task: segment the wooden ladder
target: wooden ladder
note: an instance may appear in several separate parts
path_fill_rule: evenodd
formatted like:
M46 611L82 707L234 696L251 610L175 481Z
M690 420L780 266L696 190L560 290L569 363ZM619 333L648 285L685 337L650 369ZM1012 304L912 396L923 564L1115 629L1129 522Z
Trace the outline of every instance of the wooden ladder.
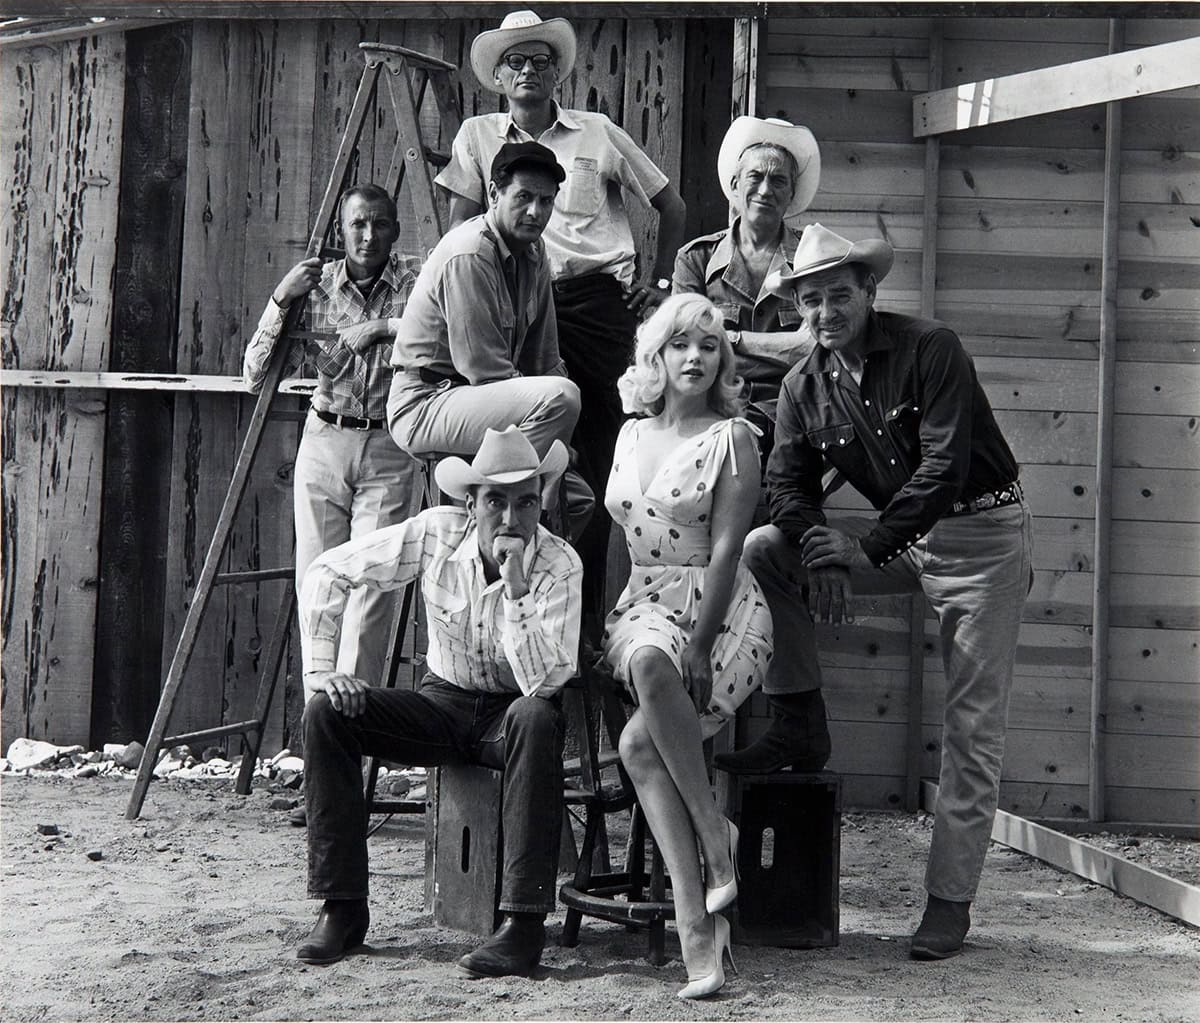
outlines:
M243 738L243 756L235 791L248 795L296 603L293 567L226 573L219 571L268 418L289 418L289 413L271 412L287 363L288 342L310 336L296 329L304 302L294 302L287 312L281 343L277 343L252 414L166 677L125 815L129 820L139 817L161 748L241 734ZM398 135L383 187L395 198L403 182L408 179L423 253L434 247L443 232L429 164L448 163L448 155L430 150L423 142L418 116L428 88L432 87L443 139L452 140L461 125L456 65L400 46L367 41L360 44L365 66L303 258L343 255L324 244L336 217L338 200L373 99L379 95L380 77L385 80ZM267 582L271 580L288 580L261 669L253 719L167 737L166 733L173 707L196 645L202 621L215 585ZM412 603L411 588L406 593L392 630L392 641L385 671L387 685L393 685L403 658L399 655Z

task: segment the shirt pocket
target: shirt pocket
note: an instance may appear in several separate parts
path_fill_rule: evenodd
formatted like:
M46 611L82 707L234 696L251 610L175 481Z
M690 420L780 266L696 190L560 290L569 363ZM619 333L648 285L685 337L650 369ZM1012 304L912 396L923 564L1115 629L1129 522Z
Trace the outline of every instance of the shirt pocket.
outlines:
M598 160L589 157L575 156L567 173L566 186L562 194L561 210L566 213L585 215L595 214L600 208L604 192Z
M853 443L856 437L856 432L854 426L848 423L819 427L807 431L809 443L818 450L824 453L846 449Z
M423 592L430 618L444 628L453 628L461 621L467 606L466 596L445 585L432 574L426 574L423 586Z
M781 302L778 314L778 318L782 328L790 330L794 330L799 329L803 321L801 314L793 302L787 301Z
M715 302L714 304L722 316L724 325L727 330L734 331L740 329L740 324L741 306L733 302Z

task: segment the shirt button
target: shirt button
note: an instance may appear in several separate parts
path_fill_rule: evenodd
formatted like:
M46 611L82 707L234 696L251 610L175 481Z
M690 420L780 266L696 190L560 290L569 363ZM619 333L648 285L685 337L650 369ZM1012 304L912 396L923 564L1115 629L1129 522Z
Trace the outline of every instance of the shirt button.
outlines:
M882 430L877 428L877 435L882 436Z
M835 370L835 371L832 372L832 376L835 380L839 377L839 372Z
M871 403L870 399L865 399L865 405L870 407Z
M889 460L891 465L895 465L896 464L896 460L894 458Z
M845 438L839 438L839 442L838 440L839 445L844 445L845 443Z

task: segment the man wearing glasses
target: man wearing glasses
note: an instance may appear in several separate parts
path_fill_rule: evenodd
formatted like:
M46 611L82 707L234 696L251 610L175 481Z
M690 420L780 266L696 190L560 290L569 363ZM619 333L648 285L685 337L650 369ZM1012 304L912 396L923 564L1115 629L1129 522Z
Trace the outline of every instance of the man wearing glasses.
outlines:
M482 86L507 97L508 112L468 117L454 141L451 160L435 181L451 193L450 219L453 226L484 211L488 167L504 142L536 141L552 150L567 174L543 237L550 264L561 354L570 378L581 387L583 405L573 443L580 456L579 471L595 493L602 494L608 479L616 437L623 419L615 381L631 361L637 321L669 294L675 255L684 240L686 206L663 172L641 151L628 134L602 113L563 109L553 99L553 91L573 70L577 39L569 22L560 18L543 21L530 10L509 13L498 28L480 33L471 45L471 67ZM596 627L601 616L605 554L610 521L599 500L592 521L577 544L585 567L585 613ZM655 263L638 274L635 245L626 212L627 196L658 211L660 218Z

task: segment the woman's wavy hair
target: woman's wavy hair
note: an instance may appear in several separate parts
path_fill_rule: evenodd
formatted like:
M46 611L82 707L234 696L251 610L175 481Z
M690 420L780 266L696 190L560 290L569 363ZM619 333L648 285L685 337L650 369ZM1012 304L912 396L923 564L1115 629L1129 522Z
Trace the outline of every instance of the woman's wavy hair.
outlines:
M649 318L638 327L634 361L617 382L625 413L655 415L662 411L667 377L661 351L671 338L696 330L717 337L719 345L719 366L717 376L708 394L710 407L720 415L730 417L740 415L744 407L742 378L737 375L735 355L724 326L722 315L708 298L700 294L689 293L669 296Z

